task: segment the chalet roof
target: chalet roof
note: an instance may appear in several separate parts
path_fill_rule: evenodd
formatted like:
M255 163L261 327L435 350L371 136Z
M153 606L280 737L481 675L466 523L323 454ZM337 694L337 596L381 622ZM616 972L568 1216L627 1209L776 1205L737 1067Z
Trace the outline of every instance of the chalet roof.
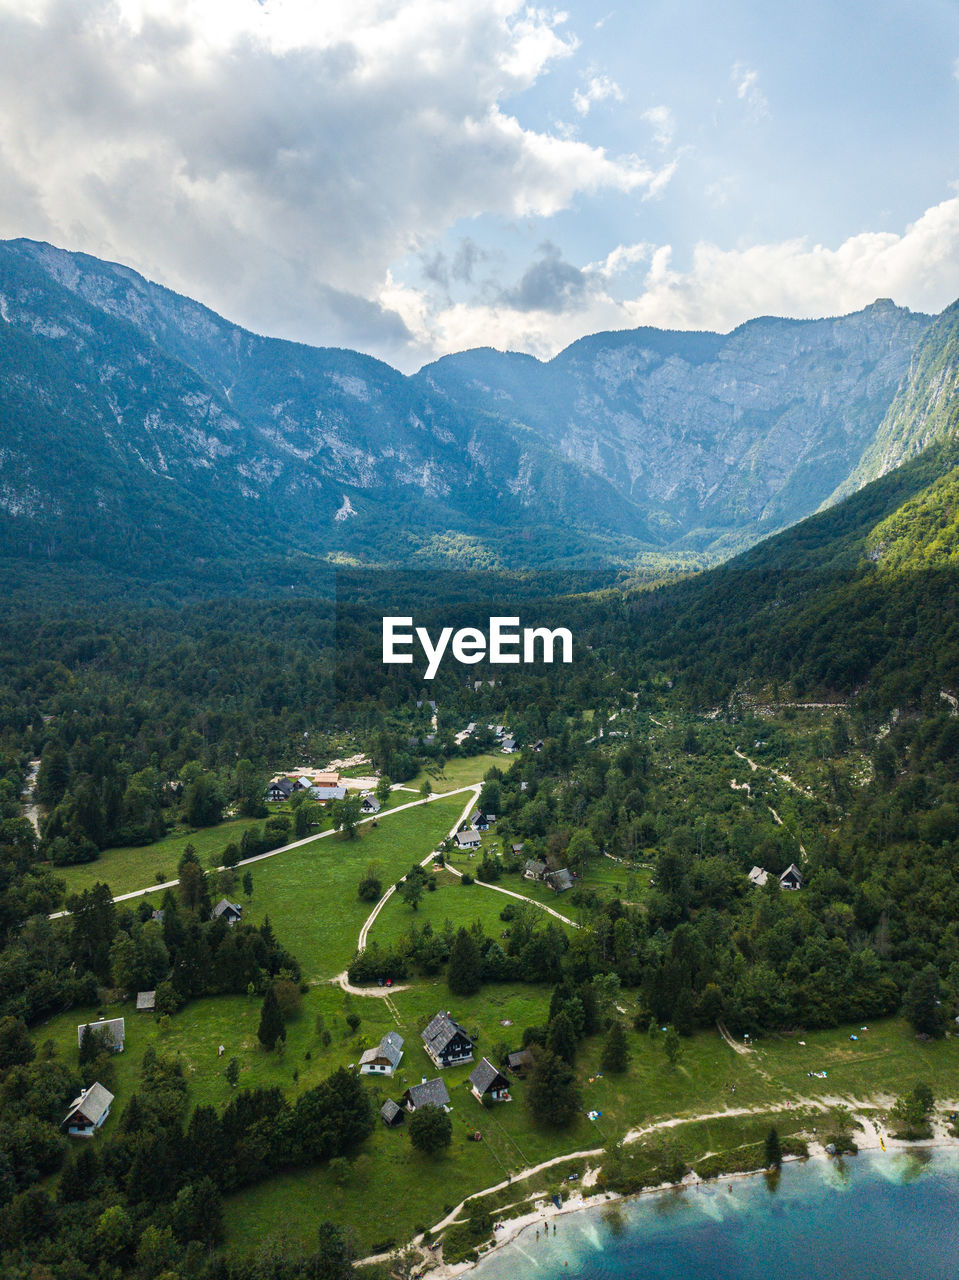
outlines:
M524 866L524 874L528 874L538 878L546 874L548 870L547 864L543 861L532 859L528 859Z
M98 1021L86 1024L79 1024L77 1028L78 1048L82 1043L82 1038L85 1027L89 1026L91 1032L101 1037L115 1050L122 1050L124 1046L125 1034L125 1021L123 1017L115 1019Z
M396 1032L390 1031L382 1038L378 1046L367 1050L362 1054L360 1060L361 1064L373 1063L381 1058L386 1058L394 1068L397 1067L403 1055L403 1038Z
M211 919L218 919L224 915L228 916L232 914L238 918L242 915L242 905L232 902L225 898L222 898L213 909L211 915Z
M455 841L459 846L476 845L480 843L480 835L474 830L458 832L455 837Z
M368 796L363 798L361 807L375 813L380 811L381 807L380 801L374 796Z
M138 992L136 1000L136 1006L137 1010L151 1010L155 1009L156 999L156 994L155 990Z
M523 1049L509 1053L507 1057L507 1064L510 1070L519 1070L524 1068L531 1064L532 1060L532 1052L528 1049Z
M320 801L341 800L346 797L346 789L344 786L330 785L314 785L309 788L310 793L315 799Z
M506 1078L485 1056L474 1069L469 1077L469 1083L482 1095L497 1084L505 1088L509 1083Z
M440 1054L458 1033L471 1042L470 1038L466 1030L447 1013L438 1012L422 1033L422 1037L427 1046L436 1054Z
M749 881L754 885L760 887L764 886L768 879L768 872L758 866L753 866L748 875Z
M553 888L558 892L562 892L572 888L573 882L571 874L569 870L564 867L548 875L548 881Z
M70 1109L62 1123L66 1124L79 1110L85 1118L93 1124L97 1124L109 1109L114 1100L114 1095L97 1081L71 1103Z
M522 852L524 845L522 842L513 842L511 846L513 854L518 854Z
M292 793L293 789L293 785L287 778L282 780L271 782L267 789L270 792L277 792L288 798Z
M414 1110L420 1107L430 1105L440 1107L446 1107L450 1105L450 1098L444 1081L438 1077L410 1087L406 1092L405 1096Z
M801 870L797 867L795 863L791 863L779 877L780 882L790 876L802 883L803 877Z
M380 1115L387 1124L391 1125L396 1122L397 1118L402 1118L404 1114L403 1110L396 1102L391 1099L387 1099L384 1103L380 1110Z

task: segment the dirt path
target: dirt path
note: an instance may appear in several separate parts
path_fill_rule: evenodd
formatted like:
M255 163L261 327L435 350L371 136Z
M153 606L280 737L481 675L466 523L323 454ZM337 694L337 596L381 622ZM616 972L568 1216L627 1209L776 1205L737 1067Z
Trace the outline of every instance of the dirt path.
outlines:
M518 893L484 881L474 880L474 885L503 894L530 904L547 913L557 919L577 929L581 927L578 923L570 919L547 905ZM451 866L447 865L446 870L461 878L463 873Z
M25 786L23 790L24 804L24 816L32 825L38 836L40 835L39 809L36 799L36 783L41 762L39 758L30 760Z
M383 908L396 891L396 884L390 886L377 903L360 930L357 947L357 953L365 950L369 931ZM483 784L475 784L469 788L470 797L462 812L453 825L450 832L450 837L454 836L463 822L467 820L471 811L475 806ZM434 851L430 851L419 865L423 867L427 866L434 859ZM454 793L448 792L442 794L449 795Z
M412 808L468 792L472 795L470 804L475 803L475 796L482 784L471 784L448 791L432 794L427 798L409 802L361 819L358 825L384 820L396 814ZM331 829L288 844L273 850L244 859L237 863L237 867L245 867L274 857L314 842L338 834ZM115 896L112 901L116 903L160 892L174 887L179 883L178 879L173 879L138 890ZM62 911L50 914L49 919L59 919L70 913ZM222 871L225 867L218 867L213 870Z

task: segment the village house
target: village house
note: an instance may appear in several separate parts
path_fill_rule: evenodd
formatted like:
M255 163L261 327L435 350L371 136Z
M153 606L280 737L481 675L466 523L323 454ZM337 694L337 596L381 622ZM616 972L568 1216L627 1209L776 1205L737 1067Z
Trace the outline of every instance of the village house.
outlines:
M346 799L347 792L345 787L341 785L318 785L309 786L309 793L314 800L324 803Z
M488 1059L484 1057L469 1076L469 1081L472 1093L481 1103L487 1098L494 1102L504 1102L512 1100L509 1091L509 1083L507 1079Z
M360 1074L377 1074L391 1076L403 1057L403 1039L396 1031L390 1031L381 1040L378 1046L367 1050L360 1056Z
M373 795L367 795L362 798L361 803L361 811L366 814L375 814L380 812L381 808L381 802Z
M154 1011L156 1003L156 990L138 992L136 999L136 1009L139 1011Z
M68 1136L77 1137L91 1137L103 1124L109 1115L115 1096L98 1082L81 1092L80 1096L71 1103L70 1109L61 1124L66 1130Z
M556 871L551 871L546 863L540 860L528 859L525 864L522 874L523 878L548 885L555 893L562 893L573 887L573 878L568 869L562 868Z
M77 1025L78 1048L82 1046L84 1031L89 1028L90 1034L97 1037L106 1049L113 1053L123 1052L125 1045L125 1019L120 1018Z
M267 799L272 802L282 802L288 800L292 794L294 789L293 784L287 779L279 779L271 782L267 788Z
M224 897L216 904L211 913L211 920L223 919L230 927L241 919L243 909L241 904L231 902Z
M388 1099L384 1103L380 1110L380 1115L384 1122L389 1127L393 1127L404 1122L405 1116L404 1110L394 1100Z
M473 1043L465 1029L455 1021L448 1012L438 1012L421 1034L427 1054L439 1069L457 1065L473 1060Z
M532 1065L532 1052L528 1049L524 1049L512 1052L507 1055L507 1068L516 1074L522 1075L528 1067Z
M797 891L801 889L804 881L802 871L793 863L778 877L781 890L787 891ZM750 883L757 887L765 886L771 873L757 866L753 866L747 877Z
M403 1103L407 1111L412 1112L423 1106L435 1106L446 1110L450 1110L450 1098L445 1083L439 1077L429 1081L423 1076L421 1083L410 1087L403 1095Z
M479 832L471 828L470 830L458 832L454 838L454 841L458 848L474 849L479 847L481 843L481 837Z
M779 877L781 889L788 891L797 891L801 889L803 885L803 876L796 864L792 863Z

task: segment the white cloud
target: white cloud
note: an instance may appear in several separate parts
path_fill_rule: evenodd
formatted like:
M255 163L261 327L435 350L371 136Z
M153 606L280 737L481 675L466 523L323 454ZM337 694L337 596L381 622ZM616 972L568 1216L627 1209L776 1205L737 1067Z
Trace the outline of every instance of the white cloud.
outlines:
M675 135L675 122L672 111L666 106L660 105L650 108L642 113L642 118L651 125L654 139L659 146L666 147L670 145Z
M254 328L316 342L344 342L344 315L351 310L372 326L365 347L396 359L405 340L396 315L382 309L388 268L408 254L428 250L449 227L473 217L549 217L583 194L661 190L667 170L578 140L524 126L507 103L577 47L562 14L508 0L342 0L320 5L304 0L88 0L0 0L0 236L28 235L118 259Z
M697 244L689 271L676 271L671 267L669 246L662 246L655 256L642 293L623 307L631 323L693 328L728 329L754 316L766 314L797 317L841 315L861 308L882 296L917 310L937 312L959 295L959 196L930 208L901 234L867 231L848 238L835 249L797 239L727 251L708 243Z
M759 87L759 73L754 69L747 68L745 64L738 62L732 68L731 79L736 91L737 98L746 104L752 114L757 117L763 117L769 114L769 105L767 99Z
M583 116L587 115L594 103L611 100L622 102L624 98L623 90L605 74L593 74L588 79L584 90L575 90L573 96L573 104L577 112Z
M557 266L556 250L533 263L514 290L503 290L494 302L447 305L434 309L425 293L396 289L384 296L417 334L422 348L441 354L483 345L528 352L546 359L579 337L597 331L649 325L666 328L728 330L758 315L819 318L851 313L884 296L913 309L936 313L959 295L959 196L930 208L901 234L865 232L847 239L835 249L793 240L729 250L704 242L697 245L688 271L674 268L672 246L641 243L618 246L602 260L582 268L579 281L570 263L563 272L535 271L536 265ZM648 262L637 292L624 299L611 296L616 281Z

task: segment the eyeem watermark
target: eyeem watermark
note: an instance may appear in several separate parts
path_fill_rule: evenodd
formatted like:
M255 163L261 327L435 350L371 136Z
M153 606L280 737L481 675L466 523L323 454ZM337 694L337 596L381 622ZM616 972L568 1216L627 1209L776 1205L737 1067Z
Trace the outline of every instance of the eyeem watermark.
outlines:
M467 627L454 631L453 627L444 627L435 642L425 627L416 627L414 634L412 617L391 616L383 618L383 664L411 665L414 661L411 648L417 639L427 661L424 678L432 681L448 648L456 662L471 665L487 659L492 664L532 664L538 661L549 664L557 660L556 651L559 645L559 662L572 663L572 633L567 628L519 628L520 617L493 617L489 619L489 637L479 628Z

